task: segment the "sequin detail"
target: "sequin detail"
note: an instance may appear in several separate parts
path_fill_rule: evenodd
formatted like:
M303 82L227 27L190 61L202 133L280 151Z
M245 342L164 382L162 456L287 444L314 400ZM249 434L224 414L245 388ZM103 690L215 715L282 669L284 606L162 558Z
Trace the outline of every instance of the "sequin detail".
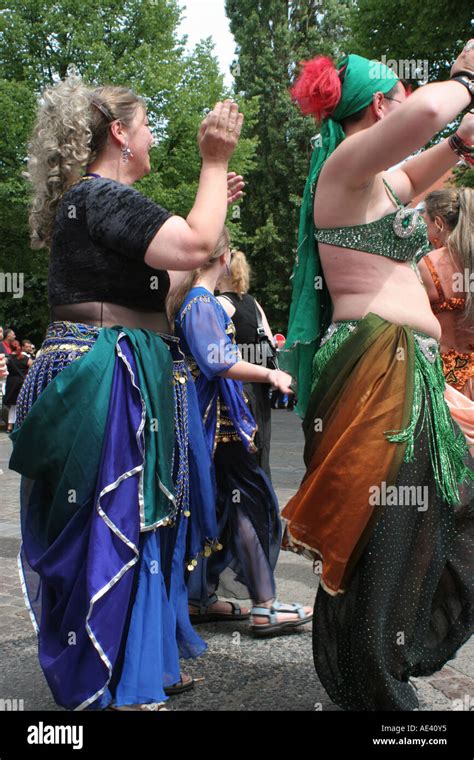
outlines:
M17 402L17 427L21 426L34 403L50 382L64 369L74 361L80 360L93 347L103 328L91 325L66 321L55 321L48 325L46 336L38 356L28 372ZM187 384L189 377L184 355L179 348L179 341L175 336L159 335L169 348L173 362L173 382L175 405L174 414L176 445L173 453L172 468L176 494L173 514L164 520L163 525L173 525L178 514L189 513L188 429L188 403Z
M81 323L75 323L67 321L55 321L48 325L46 337L37 356L29 370L17 400L17 416L16 427L20 427L23 423L34 402L50 382L66 367L73 361L80 359L92 348L99 335L101 328Z
M186 306L181 312L180 319L182 320L186 313L191 310L192 306L197 302L202 301L200 302L211 303L211 297L209 296L199 295L190 300Z
M398 206L398 210L372 222L352 226L325 228L316 228L314 232L315 239L320 243L367 252L404 262L418 261L430 251L430 247L426 230L426 225L421 215L414 209L404 208L384 179L384 184L393 196Z
M474 475L466 465L467 445L463 434L453 424L449 410L444 399L445 380L443 372L438 342L433 338L417 331L411 330L414 338L415 360L414 392L411 420L404 430L389 430L384 433L391 443L406 443L405 463L413 462L415 458L416 430L427 429L431 463L438 493L447 503L455 505L459 504L459 484L468 479L474 480ZM322 347L316 352L313 363L313 390L325 365L339 349L357 327L357 320L332 323L322 341Z
M428 268L432 278L438 294L438 300L434 302L431 302L431 307L434 314L437 314L445 311L464 310L465 308L465 297L454 297L446 298L445 294L442 287L439 275L429 255L424 258L424 262Z
M459 352L454 349L451 349L441 354L446 383L447 383L459 391L462 392L467 383L474 377L474 352L463 353Z

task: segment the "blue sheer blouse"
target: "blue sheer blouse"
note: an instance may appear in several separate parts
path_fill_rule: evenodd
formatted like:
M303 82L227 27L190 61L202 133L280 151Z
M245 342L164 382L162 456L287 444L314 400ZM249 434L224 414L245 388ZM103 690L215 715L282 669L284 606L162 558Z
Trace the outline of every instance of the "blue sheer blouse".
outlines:
M214 295L205 288L199 286L191 289L184 301L175 320L176 334L180 339L181 346L194 379L209 449L212 456L218 443L239 440L243 442L247 450L256 452L254 439L257 427L248 407L241 382L220 376L241 360L235 338L235 329L232 321Z

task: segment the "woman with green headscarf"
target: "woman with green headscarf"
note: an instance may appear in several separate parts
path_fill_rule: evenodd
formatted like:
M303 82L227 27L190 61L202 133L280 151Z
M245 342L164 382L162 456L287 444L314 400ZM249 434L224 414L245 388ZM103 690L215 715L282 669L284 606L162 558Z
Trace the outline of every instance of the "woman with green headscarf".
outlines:
M444 381L439 353L440 329L417 271L417 263L429 250L425 224L418 210L404 207L458 162L460 153L469 154L474 138L469 120L462 121L456 134L402 164L402 160L420 149L472 102L474 71L474 42L469 41L453 66L450 81L428 84L409 96L391 68L352 54L336 65L321 55L306 64L292 91L304 114L312 114L321 125L303 197L288 336L281 364L295 377L299 414L304 418L306 474L298 491L282 512L286 523L284 546L316 560L322 574L313 623L313 645L316 670L331 699L347 710L413 710L419 703L409 677L431 674L442 666L472 634L474 616L472 487L473 463L460 430L453 424L443 397Z

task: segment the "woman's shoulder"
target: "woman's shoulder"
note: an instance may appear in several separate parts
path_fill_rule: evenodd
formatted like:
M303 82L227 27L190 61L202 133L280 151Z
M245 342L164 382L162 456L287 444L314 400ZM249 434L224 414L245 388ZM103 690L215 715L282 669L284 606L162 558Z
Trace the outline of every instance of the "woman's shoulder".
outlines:
M219 301L210 291L203 287L199 286L195 286L189 291L184 300L180 310L180 316L183 317L197 304L206 304L213 309L227 317L226 313Z
M122 199L126 196L132 196L141 195L135 188L108 177L92 177L84 176L68 188L62 199L70 199L74 197L80 197L90 201L91 199L96 200L98 196L106 197L110 199L118 197Z

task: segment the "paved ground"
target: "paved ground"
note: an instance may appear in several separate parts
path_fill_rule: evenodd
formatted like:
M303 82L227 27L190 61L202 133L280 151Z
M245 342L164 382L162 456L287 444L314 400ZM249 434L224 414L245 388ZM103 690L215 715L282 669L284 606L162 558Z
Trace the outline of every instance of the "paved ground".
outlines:
M197 678L202 678L193 692L170 700L169 707L178 710L208 710L335 711L339 709L330 701L315 674L311 651L311 631L309 626L295 634L263 641L254 640L247 632L246 622L236 624L206 624L199 629L209 646L209 652L197 661L186 663L185 669ZM7 469L11 445L5 433L0 431L0 699L22 699L26 710L60 710L52 698L37 661L35 636L22 597L16 566L16 557L19 545L18 492L18 476ZM454 700L462 700L468 710L474 707L474 640L470 641L447 666L434 676L416 680L421 710L452 710L460 707ZM292 413L280 410L273 412L272 474L281 507L295 491L303 475L302 456L303 441L298 418ZM318 582L309 561L288 553L282 553L277 568L278 593L282 600L313 604Z

